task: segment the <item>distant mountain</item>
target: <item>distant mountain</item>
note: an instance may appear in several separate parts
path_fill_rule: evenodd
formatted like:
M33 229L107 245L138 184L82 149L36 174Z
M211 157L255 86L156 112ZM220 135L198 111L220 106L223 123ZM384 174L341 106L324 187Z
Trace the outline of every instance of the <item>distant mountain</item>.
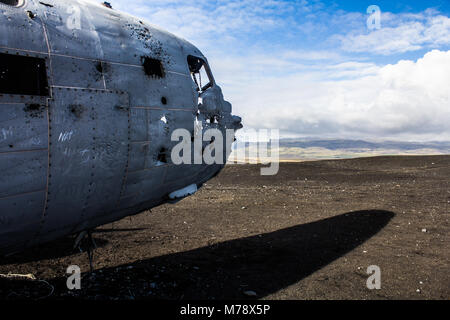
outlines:
M403 150L408 151L424 149L432 149L439 150L445 153L450 153L450 142L427 142L423 143L415 142L402 142L394 141L374 142L370 142L362 140L311 140L289 139L282 139L280 142L280 147L289 148L322 148L331 150L352 149L371 150L384 149Z
M404 142L394 141L372 142L361 140L329 139L281 139L279 142L279 160L292 161L332 159L343 159L365 157L391 155L450 155L450 142ZM233 156L237 162L245 162L249 159L254 159L258 151L256 144L235 144ZM259 161L270 158L270 155L260 155L257 158ZM242 154L244 147L246 155ZM275 146L268 146L269 150Z

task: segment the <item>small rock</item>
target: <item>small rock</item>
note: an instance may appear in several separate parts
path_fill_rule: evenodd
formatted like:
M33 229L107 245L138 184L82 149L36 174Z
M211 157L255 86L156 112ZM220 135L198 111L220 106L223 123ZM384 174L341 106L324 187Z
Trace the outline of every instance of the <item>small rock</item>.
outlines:
M246 291L243 293L247 296L252 297L256 297L257 295L257 293L253 291L249 290L251 291Z
M421 290L419 289L416 290L417 293L421 293Z
M244 210L248 208L247 207L244 206L240 209Z
M423 234L424 233L427 233L427 229L423 228L425 229L422 229Z

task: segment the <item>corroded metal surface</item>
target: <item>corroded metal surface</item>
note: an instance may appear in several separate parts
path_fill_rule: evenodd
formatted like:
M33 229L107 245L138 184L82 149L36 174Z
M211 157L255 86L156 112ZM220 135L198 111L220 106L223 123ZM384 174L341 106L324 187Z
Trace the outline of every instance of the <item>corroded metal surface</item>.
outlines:
M240 118L231 116L231 105L224 100L220 89L215 83L206 59L199 50L188 42L137 19L93 2L52 0L40 1L19 1L17 6L0 3L0 53L22 57L32 57L46 68L48 87L38 96L0 92L0 253L10 253L67 235L96 227L169 201L169 194L193 184L199 187L218 173L224 165L191 164L175 165L170 158L170 152L177 142L170 141L173 130L183 128L195 135L195 123L203 125L203 131L214 127L224 134L226 129L240 129ZM210 86L200 89L191 76L193 67L188 64L188 57L193 57L203 64L210 79ZM4 66L3 77L7 77L8 69ZM203 142L204 149L211 142Z

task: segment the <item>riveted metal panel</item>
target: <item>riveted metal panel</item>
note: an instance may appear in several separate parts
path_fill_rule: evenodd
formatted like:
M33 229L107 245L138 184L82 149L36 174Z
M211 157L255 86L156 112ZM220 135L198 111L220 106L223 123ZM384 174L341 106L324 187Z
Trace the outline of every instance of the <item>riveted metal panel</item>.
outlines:
M104 89L103 67L101 61L86 60L68 57L56 56L52 56L52 67L55 71L53 75L53 83L55 86L74 87L83 88Z
M159 59L164 63L166 70L189 75L186 59L182 49L184 42L168 32L159 30L143 21L137 19L114 10L108 9L96 3L72 0L73 1L51 1L52 7L42 7L41 9L47 18L46 22L50 40L52 53L95 59L100 58L107 61L126 64L141 65L141 56L147 56Z
M179 165L175 166L175 165L170 166L167 172L164 182L166 184L171 184L178 180L185 180L187 186L189 181L195 181L197 175L206 170L205 165L197 165L193 164L191 165ZM182 178L180 179L180 175Z
M163 182L167 167L168 166L160 166L152 169L135 172L130 172L128 175L126 187L121 199L120 206L121 208L125 208L138 205L150 200L155 199L162 198L167 192L163 186Z
M171 164L170 153L175 143L170 138L172 132L180 127L193 132L194 118L198 110L198 94L193 87L187 64L187 54L204 58L200 51L186 41L148 25L143 21L85 0L46 0L44 4L36 0L27 0L24 7L14 8L0 4L0 52L45 58L50 89L48 97L0 94L0 209L0 252L7 246L10 253L16 247L41 243L71 233L91 228L152 207L167 201L167 194L193 183L200 184L214 176L223 166L188 165L176 166ZM223 129L233 121L228 113L217 126ZM212 87L209 92L214 91L219 104L223 104L220 89ZM199 120L206 124L205 116L213 115L200 114ZM129 90L130 96L116 90ZM149 69L149 62L155 63ZM160 157L164 149L165 157Z
M26 1L24 6L20 7L14 7L0 4L0 25L2 26L0 29L0 47L19 49L30 51L43 52L48 52L44 35L44 31L40 17L35 13L37 13L35 5L30 1Z
M196 112L198 109L198 97L196 93L195 89L193 89L194 83L191 77L177 74L173 73L168 73L164 79L164 84L161 90L161 96L167 98L167 104L162 106L170 109L174 108L179 109L191 110Z
M148 113L147 109L143 108L130 108L131 115L130 113L131 123L131 142L142 142L148 140L148 130L147 123Z
M122 65L109 64L105 76L106 84L107 88L128 88L130 96L130 106L134 107L142 105L150 105L161 104L161 98L162 96L160 92L162 85L162 80L160 79L148 77L145 73L144 69L141 65L137 67Z
M37 150L39 151L21 152L16 152L0 153L0 170L1 174L0 183L0 198L36 191L43 190L46 188L48 154L47 150Z
M194 132L194 122L195 118L193 113L188 111L159 110L149 109L148 125L150 140L146 161L146 168L151 168L158 164L158 156L162 150L166 151L167 163L171 163L170 157L172 148L180 142L178 141L172 141L171 138L173 132L178 129L184 129L193 134Z
M129 16L116 16L112 13L106 10L100 14L96 24L99 31L102 45L104 49L105 59L113 61L122 61L128 64L141 65L141 57L148 56L162 61L165 70L189 75L189 72L186 61L186 57L183 52L180 40L173 35L167 32L159 30L145 22Z
M0 104L34 104L47 105L47 103L48 97L42 96L38 96L18 95L4 94L0 94Z
M51 136L49 190L47 204L40 234L43 239L50 238L55 234L63 233L68 230L75 230L80 223L87 224L93 215L114 210L116 205L119 200L128 161L129 129L129 122L128 97L126 93L89 90L54 89L54 101L50 102Z
M146 168L151 168L156 166L161 161L157 156L162 152L164 152L166 156L166 160L169 161L170 159L171 133L170 129L169 124L161 120L165 116L169 114L163 110L149 110L148 126L149 130L150 142L147 153L142 155L146 158ZM181 123L180 126L181 129Z
M172 131L177 128L183 128L187 130L192 133L194 133L194 128L195 118L196 116L194 112L182 111L176 111L168 110L167 113L166 117L169 125Z
M0 103L0 153L10 152L25 151L48 148L48 131L47 108L46 104L37 103Z
M146 75L144 67L140 66L136 67L132 66L113 64L107 64L105 74L106 88L128 88L130 95L130 103L131 107L136 107L149 106L167 109L176 108L176 109L197 110L192 84L192 79L186 76L172 73L168 73L162 78L158 78ZM166 104L161 101L165 98Z
M2 209L0 212L0 251L10 252L23 249L28 242L32 240L33 236L38 229L45 201L45 191L42 191L20 195L0 199L0 208Z
M94 22L94 18L90 15L90 11L86 10L85 5L81 5L76 1L54 1L51 7L43 6L39 8L45 17L45 24L48 35L51 53L57 54L87 58L91 58L95 60L103 58L103 51L101 47L99 35L95 28Z
M148 142L141 142L131 143L130 154L129 172L132 172L142 170L146 168L146 161L147 155L149 151L150 142L146 141Z

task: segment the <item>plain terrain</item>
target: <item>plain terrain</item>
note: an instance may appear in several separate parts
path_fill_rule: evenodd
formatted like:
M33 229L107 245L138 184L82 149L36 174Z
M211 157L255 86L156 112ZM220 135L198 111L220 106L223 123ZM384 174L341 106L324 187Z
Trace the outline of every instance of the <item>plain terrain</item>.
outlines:
M86 299L242 299L450 299L450 156L425 156L421 157L385 157L281 164L279 175L262 177L257 165L231 165L195 195L174 205L166 205L98 229L94 235L98 246L94 258L95 273L90 275L87 254L72 251L73 241L70 237L0 261L0 273L33 274L37 280L0 279L0 299L27 299L71 297ZM69 292L66 287L66 268L70 265L79 265L83 272L82 291ZM372 265L381 267L382 290L367 290L367 268ZM248 297L249 291L256 293L256 297Z

